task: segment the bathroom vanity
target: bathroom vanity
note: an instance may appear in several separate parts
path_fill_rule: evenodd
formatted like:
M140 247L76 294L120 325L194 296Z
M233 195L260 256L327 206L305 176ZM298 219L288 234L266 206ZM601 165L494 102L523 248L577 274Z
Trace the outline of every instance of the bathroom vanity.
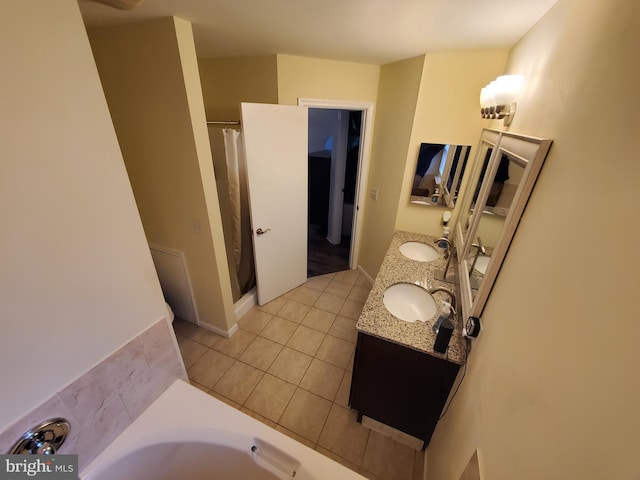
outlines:
M448 295L438 292L432 294L436 304L436 312L432 318L426 321L409 322L398 319L388 311L384 304L384 294L388 287L400 283L417 284L428 290L437 287L444 287L456 294L456 286L435 279L435 273L447 264L441 249L436 260L426 262L409 259L400 252L401 245L412 242L435 246L436 237L408 232L396 232L357 323L358 337L354 362L349 406L357 411L359 421L365 416L408 434L423 441L426 449L460 368L465 363L467 350L459 315L453 315L454 330L446 353L442 354L434 351L433 347L436 337L432 327L444 305L444 301L449 301Z

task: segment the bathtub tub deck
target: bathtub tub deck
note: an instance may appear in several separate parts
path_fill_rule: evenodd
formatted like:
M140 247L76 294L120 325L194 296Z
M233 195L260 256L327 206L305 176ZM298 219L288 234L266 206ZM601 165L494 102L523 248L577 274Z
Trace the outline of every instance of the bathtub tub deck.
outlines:
M172 479L176 475L193 480L209 478L225 479L246 478L263 480L294 478L298 480L314 480L327 479L362 480L364 477L196 388L181 380L177 380L160 397L90 464L80 473L80 480L123 480Z

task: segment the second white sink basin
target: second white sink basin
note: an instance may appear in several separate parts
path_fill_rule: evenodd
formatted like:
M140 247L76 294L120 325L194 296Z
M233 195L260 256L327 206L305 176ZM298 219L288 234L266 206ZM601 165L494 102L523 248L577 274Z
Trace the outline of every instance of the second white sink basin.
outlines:
M383 302L388 311L395 317L408 322L423 321L427 321L433 318L437 310L437 307L434 299L428 291L418 285L407 283L398 283L392 285L386 289L383 295Z
M420 242L411 241L402 244L399 248L400 252L406 257L413 260L424 262L428 262L436 260L441 257L437 249L430 245Z
M481 255L479 255L476 262L473 268L482 274L485 274L488 265L491 258L490 256Z

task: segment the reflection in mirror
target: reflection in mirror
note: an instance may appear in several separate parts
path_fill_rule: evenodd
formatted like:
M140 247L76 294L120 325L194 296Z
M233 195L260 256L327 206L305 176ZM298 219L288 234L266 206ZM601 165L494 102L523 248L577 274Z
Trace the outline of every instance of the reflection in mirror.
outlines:
M410 198L410 203L425 205L454 207L459 191L461 182L467 163L470 150L470 146L432 143L421 143Z
M512 205L517 190L525 171L524 166L515 158L511 157L507 154L502 154L498 167L492 181L484 208L474 236L474 240L468 254L469 273L473 299L477 292L487 268L489 261L502 232L506 218Z
M536 180L551 145L551 140L492 130L484 129L480 146L475 162L473 175L466 187L461 206L462 210L455 228L458 256L462 318L480 317Z

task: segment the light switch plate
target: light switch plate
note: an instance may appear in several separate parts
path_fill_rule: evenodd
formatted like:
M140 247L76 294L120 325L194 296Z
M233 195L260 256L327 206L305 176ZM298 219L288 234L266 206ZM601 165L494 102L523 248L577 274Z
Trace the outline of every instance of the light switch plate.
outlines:
M378 198L378 189L376 188L372 188L370 192L370 197L375 200L379 199Z

